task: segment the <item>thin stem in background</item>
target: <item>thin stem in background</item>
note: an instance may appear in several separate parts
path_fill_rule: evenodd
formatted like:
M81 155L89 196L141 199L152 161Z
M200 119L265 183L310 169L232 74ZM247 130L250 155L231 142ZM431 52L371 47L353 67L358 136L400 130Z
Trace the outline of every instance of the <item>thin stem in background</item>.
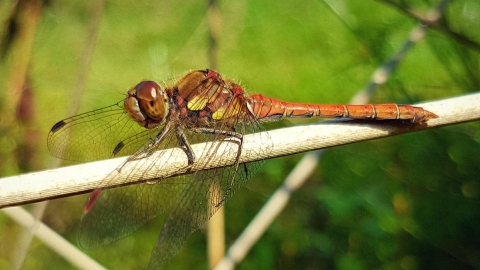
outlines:
M207 223L207 241L209 269L212 269L224 257L225 251L225 208L221 207L210 219ZM209 63L209 68L216 70L218 67L218 44L220 23L220 14L217 0L209 0L207 8L207 14L209 41L208 55ZM212 186L212 189L219 188L216 186ZM213 192L210 194L217 194Z
M420 23L448 36L454 40L468 47L470 47L480 52L480 44L477 42L465 36L454 31L449 27L445 25L443 20L439 20L439 14L437 10L440 11L448 6L450 1L443 1L438 5L437 9L432 12L427 12L427 15L422 15L405 6L399 4L392 1L386 0L377 0L393 7L407 15L419 21Z

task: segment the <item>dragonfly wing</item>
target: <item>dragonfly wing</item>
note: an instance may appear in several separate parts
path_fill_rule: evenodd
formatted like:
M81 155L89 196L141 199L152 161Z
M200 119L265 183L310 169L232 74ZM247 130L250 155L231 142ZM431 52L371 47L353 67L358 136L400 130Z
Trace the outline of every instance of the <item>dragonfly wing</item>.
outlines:
M88 248L94 248L117 240L127 236L152 219L172 206L189 182L186 175L158 180L158 184L150 184L148 183L132 185L102 190L99 196L95 201L91 209L82 218L80 226L79 239L81 246ZM146 137L146 133L140 133L124 140L126 147L140 141L146 141L136 153L143 152L147 155L152 151L157 149L148 149L151 139ZM163 167L153 168L156 162L149 159L142 158L137 161L142 164L133 168L129 171L129 175L145 173L149 170L161 170ZM156 148L161 149L171 147L176 141L175 131L168 131ZM111 181L116 174L113 173L102 181L106 182ZM118 152L126 151L129 152L134 149L122 149ZM155 180L149 179L143 179L147 181L152 182ZM138 139L139 135L142 139Z
M74 116L63 120L57 123L52 127L47 140L49 151L55 156L66 160L79 161L90 161L109 158L116 156L132 154L136 150L150 137L155 135L161 127L154 129L146 130L130 119L123 107L123 101L116 104L96 110ZM119 154L115 152L116 147L122 143L126 144L125 150Z
M90 212L82 217L78 237L80 245L85 248L95 248L115 241L129 235L147 222L168 209L177 201L180 194L187 187L187 181L178 178L187 177L187 176L163 179L161 184L140 184L114 188L102 191Z

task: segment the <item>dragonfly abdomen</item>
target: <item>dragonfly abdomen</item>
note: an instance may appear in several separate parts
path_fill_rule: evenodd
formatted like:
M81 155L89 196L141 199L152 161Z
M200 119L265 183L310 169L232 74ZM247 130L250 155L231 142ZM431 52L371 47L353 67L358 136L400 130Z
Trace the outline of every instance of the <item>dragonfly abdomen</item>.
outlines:
M346 105L338 104L317 104L295 103L282 101L264 96L260 94L255 94L250 96L248 100L251 112L259 119L272 119L295 118L295 117L302 118L318 117L325 118L343 118L381 120L408 120L415 123L422 123L430 119L439 117L437 115L422 108L409 105L385 104Z

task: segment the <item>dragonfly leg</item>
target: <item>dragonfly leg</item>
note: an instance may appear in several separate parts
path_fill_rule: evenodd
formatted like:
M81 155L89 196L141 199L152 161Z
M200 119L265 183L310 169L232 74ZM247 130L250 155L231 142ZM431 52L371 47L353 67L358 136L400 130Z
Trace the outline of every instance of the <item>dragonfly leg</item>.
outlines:
M129 162L133 160L144 158L149 156L154 153L153 152L164 139L171 129L171 125L167 124L155 137L155 138L150 141L147 145L141 148L134 153L130 156L129 156L125 162L120 165L117 169L118 172L121 172L122 168ZM114 155L118 154L123 148L126 144L122 141L122 142L118 143L113 152Z
M187 156L188 164L189 168L195 161L195 155L192 148L191 147L185 134L181 128L177 128L176 131L176 133L177 139L185 152Z

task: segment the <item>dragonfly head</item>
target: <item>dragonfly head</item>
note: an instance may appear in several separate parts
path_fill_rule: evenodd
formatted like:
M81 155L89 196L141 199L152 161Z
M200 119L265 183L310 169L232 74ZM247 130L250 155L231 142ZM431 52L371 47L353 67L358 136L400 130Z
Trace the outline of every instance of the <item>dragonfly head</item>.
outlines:
M164 121L166 116L168 113L169 105L168 96L164 89L158 84L152 81L143 81L128 91L128 96L124 102L125 108L130 117L140 125L146 128L154 128Z

